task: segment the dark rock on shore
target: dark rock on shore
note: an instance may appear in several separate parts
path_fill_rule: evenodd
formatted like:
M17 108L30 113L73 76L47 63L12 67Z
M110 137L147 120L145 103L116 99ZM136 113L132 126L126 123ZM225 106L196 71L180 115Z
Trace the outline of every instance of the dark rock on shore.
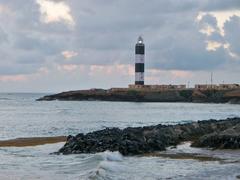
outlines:
M225 130L220 132L216 132L209 134L206 135L200 138L192 144L192 146L199 147L210 147L218 149L240 149L240 124L237 125L229 128Z
M193 89L175 90L153 91L141 90L137 90L124 88L121 90L116 90L108 89L110 90L98 89L83 90L64 92L57 94L45 96L37 100L40 101L50 101L54 100L69 101L90 101L95 100L106 101L119 101L142 102L183 102L214 103L240 103L240 90L199 90Z
M126 128L122 130L117 128L106 129L85 134L79 134L76 136L69 136L65 145L60 149L58 153L68 154L89 153L93 153L102 152L107 150L114 151L118 151L124 155L134 155L148 153L165 150L169 146L175 146L181 142L186 141L194 141L193 145L203 147L226 148L239 149L240 144L239 137L240 118L231 118L233 119L200 121L186 124L170 125L161 125L131 128Z

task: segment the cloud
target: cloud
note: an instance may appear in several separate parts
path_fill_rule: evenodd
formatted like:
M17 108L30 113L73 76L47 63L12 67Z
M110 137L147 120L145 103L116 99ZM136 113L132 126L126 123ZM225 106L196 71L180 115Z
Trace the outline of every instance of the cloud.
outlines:
M77 52L73 51L63 51L61 54L63 55L65 59L70 59L77 56L79 54Z
M113 65L90 65L89 70L90 70L89 73L90 76L97 76L101 75L112 76L118 75L119 76L133 76L135 71L134 72L134 67L133 65L119 64L115 64Z
M19 82L26 81L27 80L27 76L25 75L6 75L4 76L0 76L0 82L10 82L8 81L13 82Z
M0 3L0 14L4 14L11 13L10 9L6 6L5 5L1 5Z
M176 71L170 71L173 76L173 77L178 78L188 78L192 76L192 73L187 71L180 71L174 70Z
M240 51L239 52L240 47L239 44L236 39L238 39L239 34L236 30L240 28L239 18L240 20L240 11L234 10L230 10L232 11L220 11L204 13L199 13L197 19L200 25L200 27L204 27L199 31L206 35L207 37L206 43L207 45L206 49L210 51L216 51L218 48L223 47L229 56L230 58L228 59L236 60L240 60L240 55L239 57ZM205 27L210 27L214 30L210 33L206 33L202 31ZM210 22L209 19L213 19Z
M49 36L48 37L48 38L42 36L38 34L38 35L22 33L17 33L17 36L15 40L14 45L16 49L20 49L26 51L30 52L34 52L32 51L43 53L45 56L50 55L58 54L60 50L64 49L64 45L58 44L59 40L56 40L56 39Z
M231 52L237 56L240 61L240 45L239 43L240 35L239 31L240 27L240 16L234 16L230 18L230 20L226 22L224 27L225 29L225 36L226 40L229 44L229 48L230 52Z
M201 10L208 11L218 11L235 10L239 9L240 5L239 0L211 0L212 1L206 0L201 0L200 2Z
M66 64L64 65L60 65L58 66L58 70L63 71L61 70L66 71L70 71L68 72L75 71L78 67L78 66L74 64Z
M148 84L186 84L193 78L195 73L191 72L193 71L173 70L166 70L152 69L148 69L145 74L146 74L145 78Z
M209 51L215 51L219 48L223 46L224 45L216 41L206 41L207 45L206 49Z
M67 24L67 25L74 26L75 24L73 17L72 17L70 8L64 1L60 1L42 0L37 0L36 2L39 4L40 8L41 16L41 20L45 23L46 23L63 22Z
M198 30L202 33L208 35L206 36L210 36L214 33L218 33L219 32L219 28L217 26L217 21L216 17L213 16L208 14L199 13L197 17L196 17L198 24L199 22L200 30Z
M208 51L206 48L206 40L207 40L206 36L199 32L199 28L197 24L194 24L189 18L189 21L183 24L187 26L187 30L176 31L174 34L171 30L163 34L168 34L164 37L160 37L155 39L153 46L157 49L149 49L148 54L146 55L148 67L153 68L158 68L164 70L205 70L214 69L223 64L227 62L227 54L223 48L219 48L214 51ZM148 62L148 59L153 60L150 62Z
M207 35L208 36L210 36L214 31L215 33L215 29L212 27L208 25L205 25L207 26L201 29L200 28L200 32Z
M150 4L144 0L99 1L95 0L86 1L82 0L25 0L24 2L15 0L1 0L0 5L0 76L15 76L22 75L33 76L37 73L50 83L57 83L59 88L65 86L62 80L72 85L80 78L82 85L93 87L94 83L105 88L107 84L114 85L122 85L130 83L134 80L134 47L138 36L143 35L146 48L146 70L153 70L165 72L153 75L148 73L146 78L150 77L160 83L169 81L174 82L186 82L183 72L200 72L201 76L204 72L221 70L232 74L230 80L235 79L239 70L233 69L239 65L240 46L238 42L239 36L239 11L240 7L239 0L203 0L199 1L187 0L178 1L174 0L152 0ZM29 80L29 88L35 87L39 87L33 80ZM195 76L191 76L194 78L200 80Z
M0 44L6 42L8 40L8 36L7 35L0 26Z
M210 15L216 18L217 22L217 25L219 29L222 36L224 36L225 32L224 34L224 24L228 21L229 21L231 17L236 16L240 16L240 10L230 10L226 11L220 11L200 12L198 16L197 15L197 19L200 21L203 18Z

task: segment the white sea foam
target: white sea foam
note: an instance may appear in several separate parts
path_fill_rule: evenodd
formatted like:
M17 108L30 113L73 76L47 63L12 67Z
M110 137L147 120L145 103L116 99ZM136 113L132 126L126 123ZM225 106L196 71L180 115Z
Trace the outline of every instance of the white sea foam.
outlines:
M109 161L122 161L123 159L123 157L118 151L114 152L108 151L106 151L102 153L102 156L104 160Z
M99 165L98 169L103 169L107 171L116 172L122 172L124 169L119 163L106 161L102 161Z
M119 173L124 172L126 167L121 164L122 161L123 163L123 156L118 152L105 151L105 152L99 154L102 158L102 160L101 160L96 168L96 169L89 173L88 179L112 179L114 175L121 174ZM96 156L98 155L97 153Z

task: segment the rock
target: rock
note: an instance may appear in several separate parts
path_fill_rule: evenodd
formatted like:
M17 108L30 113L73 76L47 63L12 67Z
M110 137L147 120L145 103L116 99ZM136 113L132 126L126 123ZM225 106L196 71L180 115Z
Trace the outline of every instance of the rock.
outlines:
M223 131L211 133L212 134L208 134L201 137L196 141L192 144L192 146L199 147L208 147L220 149L240 149L240 124L237 125L229 128Z
M202 102L206 102L207 100L207 95L203 94L202 92L198 90L194 90L192 94L192 101L194 102L198 102L198 103Z
M225 93L224 97L236 98L240 98L240 89L236 90L235 90Z
M126 88L121 88L118 91L110 89L106 90L102 89L97 89L81 90L64 92L56 94L44 96L36 100L39 101L50 101L54 100L69 101L81 101L85 100L90 101L120 101L141 102L200 102L205 103L209 102L214 103L229 103L227 102L236 103L240 103L240 98L239 94L240 90L204 90L188 89L178 90L174 89L164 90L143 90L135 89L137 90Z
M121 129L117 128L107 128L103 130L91 132L86 134L79 134L76 136L68 136L66 144L60 149L58 153L67 154L92 153L102 152L107 150L112 151L118 151L124 155L134 155L148 153L165 150L168 146L175 146L183 141L195 141L193 145L203 147L226 148L239 149L240 139L239 133L240 131L240 118L234 118L230 119L222 120L217 121L217 120L200 121L186 124L176 125L161 125Z

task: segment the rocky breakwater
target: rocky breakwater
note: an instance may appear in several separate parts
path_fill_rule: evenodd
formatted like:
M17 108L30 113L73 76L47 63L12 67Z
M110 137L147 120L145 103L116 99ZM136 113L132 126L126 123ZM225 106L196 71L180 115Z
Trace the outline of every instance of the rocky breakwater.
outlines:
M218 149L240 149L240 123L238 123L238 124L223 131L219 131L208 134L201 137L192 144L192 146L199 147L210 147Z
M240 118L230 118L232 119L220 120L211 120L194 122L185 124L171 125L161 125L141 127L135 127L122 129L114 128L110 128L85 134L79 134L75 136L68 136L66 144L60 149L58 153L67 154L92 153L102 152L107 150L112 151L118 151L124 155L134 155L148 153L165 150L168 146L175 146L184 141L193 141L193 146L204 147L240 149L240 135L239 137Z

